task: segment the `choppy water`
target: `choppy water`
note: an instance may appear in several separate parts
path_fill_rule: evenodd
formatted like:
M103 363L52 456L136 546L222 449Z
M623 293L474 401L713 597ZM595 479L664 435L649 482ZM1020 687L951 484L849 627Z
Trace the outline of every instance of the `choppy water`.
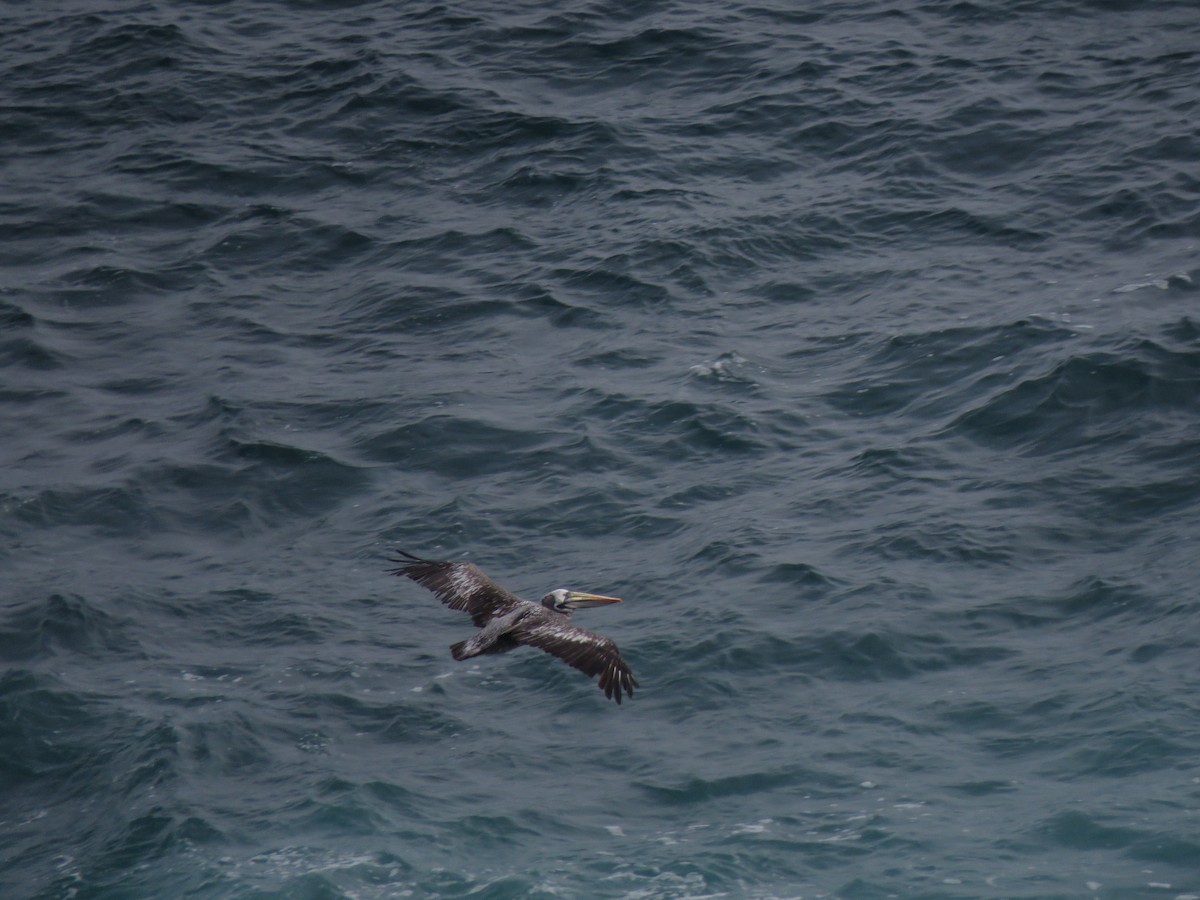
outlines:
M0 895L37 898L700 897L1200 897L1200 14L1193 2L702 3L61 2L4 5L0 40ZM619 709L578 673L533 650L455 665L446 649L472 629L417 586L384 574L392 546L437 558L467 557L528 596L564 584L627 598L579 619L619 642L643 687Z

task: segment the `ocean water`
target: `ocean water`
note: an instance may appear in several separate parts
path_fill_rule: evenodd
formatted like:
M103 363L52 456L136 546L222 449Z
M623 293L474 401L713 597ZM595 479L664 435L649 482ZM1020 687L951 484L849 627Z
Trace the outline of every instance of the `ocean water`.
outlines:
M48 0L0 7L0 896L7 898L571 898L1200 897L1200 11L1195 3L1092 0L921 2L361 2ZM576 620L616 640L642 686L618 708L581 674L532 649L455 664L446 648L473 632L467 618L386 569L394 547L436 559L468 559L526 597L563 585L626 598Z

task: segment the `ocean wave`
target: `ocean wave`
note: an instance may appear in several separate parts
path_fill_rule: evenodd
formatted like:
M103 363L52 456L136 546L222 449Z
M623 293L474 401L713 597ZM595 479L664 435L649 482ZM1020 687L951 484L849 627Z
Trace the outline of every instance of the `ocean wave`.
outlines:
M1172 415L1195 410L1200 382L1200 356L1195 349L1173 349L1151 338L1131 338L1110 349L1095 349L1053 361L1052 365L994 393L983 403L957 417L949 429L989 446L1009 448L1036 454L1051 454L1060 448L1072 452L1146 441L1146 429L1157 430L1168 426ZM1138 429L1131 428L1131 422L1142 423Z
M0 895L43 897L545 896L700 897L1137 894L1194 890L1194 807L1200 335L1196 319L1196 19L1188 4L963 1L952 6L818 3L799 11L738 4L567 8L323 3L176 4L12 4L5 31L0 222L0 428L3 444L0 724ZM617 641L642 685L619 709L576 671L533 649L455 665L445 647L471 633L469 619L386 570L394 546L432 557L469 558L527 597L563 583L624 596L621 606L576 621Z

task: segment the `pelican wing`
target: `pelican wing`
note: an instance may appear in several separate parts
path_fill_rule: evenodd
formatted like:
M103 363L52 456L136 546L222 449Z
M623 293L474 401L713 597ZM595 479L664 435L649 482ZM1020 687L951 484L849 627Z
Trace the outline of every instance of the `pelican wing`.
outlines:
M510 633L513 638L522 643L537 647L555 656L589 676L599 675L599 685L608 698L621 702L623 689L630 698L637 683L613 640L572 625L563 617L558 617L561 621L540 622L525 628L518 628Z
M519 597L494 582L473 564L459 561L435 561L422 559L402 551L397 551L401 556L391 561L402 564L391 573L410 578L431 591L449 608L468 612L476 626L481 628L493 617L507 613L523 602Z

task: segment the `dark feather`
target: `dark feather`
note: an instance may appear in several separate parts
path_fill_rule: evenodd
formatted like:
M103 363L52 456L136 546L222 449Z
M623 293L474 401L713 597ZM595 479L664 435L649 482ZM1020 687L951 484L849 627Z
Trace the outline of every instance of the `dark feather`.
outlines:
M402 564L390 574L408 577L431 591L449 608L469 612L476 627L482 627L494 616L506 614L524 601L490 579L476 565L466 562L426 560L398 550L401 557L391 561Z
M556 619L532 624L532 627L516 630L511 635L519 642L537 647L557 657L590 677L599 675L599 685L606 695L620 704L623 690L631 698L638 683L620 654L616 644L610 639L572 625L564 616L551 613Z

